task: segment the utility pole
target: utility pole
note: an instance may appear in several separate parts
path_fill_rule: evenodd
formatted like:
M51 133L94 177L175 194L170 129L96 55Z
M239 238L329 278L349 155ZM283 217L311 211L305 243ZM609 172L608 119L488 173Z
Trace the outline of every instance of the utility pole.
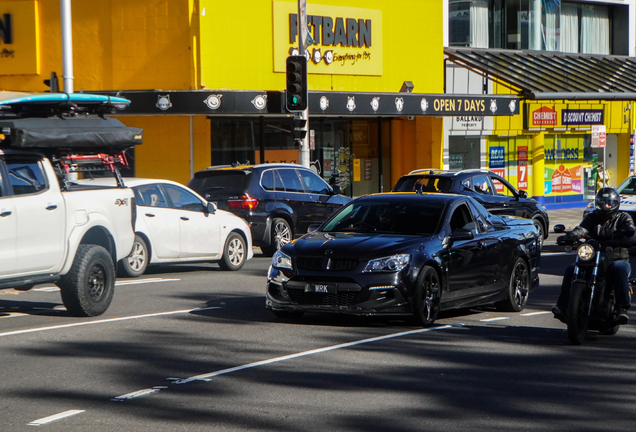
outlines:
M64 92L70 94L74 92L73 83L74 78L73 75L72 28L71 7L70 0L60 0L61 18L62 44L63 68L63 74Z
M308 32L307 23L307 13L306 8L307 4L306 0L298 0L298 9L297 22L299 46L299 55L305 56L305 51L307 47L307 36ZM305 133L303 138L300 139L299 150L299 164L309 168L310 164L309 133ZM298 113L297 118L305 121L304 126L306 131L309 131L308 107ZM307 68L305 68L305 74L307 74Z

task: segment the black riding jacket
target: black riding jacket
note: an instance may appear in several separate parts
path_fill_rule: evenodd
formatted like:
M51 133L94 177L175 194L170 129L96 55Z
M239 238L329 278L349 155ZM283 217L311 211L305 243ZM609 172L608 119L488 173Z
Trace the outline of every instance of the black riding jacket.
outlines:
M634 227L634 223L631 216L627 213L618 211L606 220L599 210L596 210L586 216L580 224L567 234L567 237L572 240L577 240L581 238L590 239L594 239L600 242L609 242L617 240L614 235L629 226ZM608 256L610 260L629 260L629 247L633 245L636 239L636 235L629 238L620 239L620 243L614 247L612 253Z

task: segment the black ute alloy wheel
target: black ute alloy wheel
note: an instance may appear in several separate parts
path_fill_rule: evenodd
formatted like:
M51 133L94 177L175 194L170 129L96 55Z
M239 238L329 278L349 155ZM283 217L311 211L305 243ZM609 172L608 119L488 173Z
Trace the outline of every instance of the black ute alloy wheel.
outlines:
M60 288L63 302L70 315L84 317L102 315L108 308L113 298L115 283L115 269L110 255L102 246L85 244L79 246L70 271L59 280L57 284Z
M144 239L140 236L136 234L132 250L129 256L119 262L118 267L118 276L135 278L144 274L147 268L150 256L148 247Z
M417 281L413 307L415 317L417 324L427 327L431 326L437 318L440 308L440 303L441 285L439 276L436 270L430 266L424 266L419 275Z
M244 239L240 234L233 232L228 235L224 248L222 258L218 263L221 269L228 271L236 271L242 268L245 263L247 252L246 244Z
M523 310L528 299L530 288L530 275L527 263L523 258L517 257L513 265L509 281L506 299L495 304L496 308L500 311L509 312L518 312Z

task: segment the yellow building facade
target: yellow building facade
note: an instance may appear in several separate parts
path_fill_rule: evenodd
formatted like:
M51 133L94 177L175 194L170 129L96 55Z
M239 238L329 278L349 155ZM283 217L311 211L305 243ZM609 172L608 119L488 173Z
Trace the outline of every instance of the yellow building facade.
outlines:
M605 185L615 187L624 179L633 174L634 164L633 152L634 114L633 103L629 101L570 101L566 100L534 101L527 100L522 102L521 113L515 116L495 118L493 134L487 137L486 163L489 168L504 176L512 185L545 203L559 205L592 200L597 190ZM492 156L503 152L506 166L493 166ZM497 89L502 93L511 92L504 85ZM602 131L599 144L597 129Z

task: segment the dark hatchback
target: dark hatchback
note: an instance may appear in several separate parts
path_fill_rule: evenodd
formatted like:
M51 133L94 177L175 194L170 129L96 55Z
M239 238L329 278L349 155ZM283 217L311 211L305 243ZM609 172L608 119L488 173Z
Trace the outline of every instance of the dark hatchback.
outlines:
M221 209L226 210L246 220L251 229L253 244L260 247L264 254L271 256L281 247L306 232L310 225L322 223L344 204L348 203L352 199L339 194L339 188L330 186L322 178L306 167L294 164L262 164L258 165L247 165L210 167L196 173L188 186Z
M449 194L385 193L361 197L348 204L324 224L275 253L267 276L266 307L281 317L298 317L305 312L336 313L360 315L397 315L413 317L422 325L431 325L441 310L493 304L502 311L521 311L531 290L538 286L540 254L537 230L531 220L491 214L471 197Z
M401 177L393 188L393 192L408 192L415 191L453 193L466 195L475 199L493 214L516 216L533 220L543 240L547 239L549 231L549 216L546 208L534 199L528 197L527 192L518 190L500 176L490 171L474 169L455 171L443 171L432 169L423 169L414 171Z

